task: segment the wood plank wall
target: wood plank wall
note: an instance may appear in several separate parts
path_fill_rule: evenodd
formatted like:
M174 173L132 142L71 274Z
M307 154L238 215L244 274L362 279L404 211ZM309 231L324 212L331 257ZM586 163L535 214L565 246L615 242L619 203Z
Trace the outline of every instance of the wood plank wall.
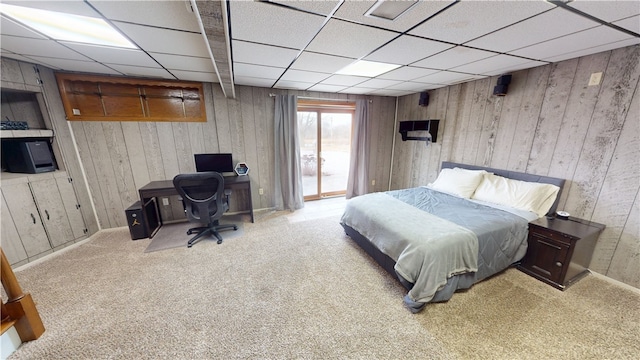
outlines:
M519 171L568 179L558 206L574 216L605 224L607 228L600 237L590 266L592 270L633 286L640 288L640 153L640 46L636 45L521 71L514 72L507 96L501 97L491 95L497 76L430 91L430 104L426 107L418 107L419 93L399 98L398 120L440 119L439 141L426 147L424 142L411 141L403 142L396 132L391 189L426 185L437 177L440 163L447 160ZM589 76L595 72L603 72L603 80L599 86L588 86Z
M237 99L226 99L217 84L205 84L206 109L208 121L204 123L134 122L110 122L76 121L70 122L92 194L98 218L103 228L126 226L125 209L139 199L137 189L154 180L172 179L176 174L196 171L192 154L211 152L231 152L235 162L245 162L249 165L254 210L274 208L273 190L274 178L274 136L273 132L274 100L270 93L289 93L308 98L353 100L366 98L362 96L299 91L290 91L244 86L236 86ZM394 123L395 97L365 97L370 100L373 116L372 138L382 137L384 141L372 142L370 176L378 180L375 188L388 189L391 146ZM163 219L184 219L182 204L173 196L167 206L160 205ZM230 212L246 210L248 193L233 192ZM258 194L261 187L264 191L263 195Z

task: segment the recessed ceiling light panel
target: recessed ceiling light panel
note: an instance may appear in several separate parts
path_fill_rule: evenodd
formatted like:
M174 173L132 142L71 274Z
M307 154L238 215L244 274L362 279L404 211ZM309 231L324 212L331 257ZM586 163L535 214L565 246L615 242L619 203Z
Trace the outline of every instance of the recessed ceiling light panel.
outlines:
M385 63L362 60L354 62L335 73L341 75L347 75L369 77L375 77L379 75L395 69L403 65Z
M366 16L392 21L408 11L419 2L416 0L394 1L378 0L364 15Z
M56 40L118 47L136 49L138 48L105 21L103 19L30 8L4 4L0 4L0 12L4 15L9 17L51 38Z

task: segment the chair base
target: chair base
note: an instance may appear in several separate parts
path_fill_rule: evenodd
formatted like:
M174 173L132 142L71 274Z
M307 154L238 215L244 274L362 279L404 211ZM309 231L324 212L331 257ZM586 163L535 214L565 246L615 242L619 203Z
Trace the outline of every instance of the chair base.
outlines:
M190 235L196 233L197 235L189 240L187 245L189 249L193 244L200 240L206 235L214 235L217 239L217 243L221 244L223 240L218 231L232 229L235 231L239 228L234 224L226 224L220 225L217 220L203 227L198 227L189 229L186 234Z

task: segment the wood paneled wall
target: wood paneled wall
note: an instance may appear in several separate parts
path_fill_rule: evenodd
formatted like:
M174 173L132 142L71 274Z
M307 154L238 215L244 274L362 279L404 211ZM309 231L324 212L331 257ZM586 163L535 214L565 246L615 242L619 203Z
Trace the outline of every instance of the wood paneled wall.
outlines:
M430 91L430 104L426 107L419 107L419 94L401 97L398 104L398 120L440 119L439 141L426 147L424 142L410 141L402 142L397 131L393 160L392 189L426 185L437 177L440 163L447 160L506 169L567 179L559 207L575 216L604 224L607 228L600 237L590 266L592 270L628 284L640 288L640 149L640 46L636 45L521 71L514 72L507 96L501 97L492 95L497 76ZM598 86L588 86L590 74L603 71L603 80Z
M208 121L204 123L126 122L110 122L80 121L68 122L72 128L94 201L98 218L103 228L126 226L125 209L139 199L137 189L154 180L172 179L176 174L196 171L192 154L210 152L231 152L235 162L246 162L249 166L254 209L272 209L274 205L274 132L273 128L274 100L270 93L289 93L304 97L323 99L365 99L364 96L297 91L289 91L243 86L236 86L236 99L226 99L217 84L205 84L206 109ZM385 97L367 97L371 102L374 125L370 137L379 141L372 141L370 176L378 180L376 187L385 190L388 186L394 123L395 98ZM182 219L184 215L181 203L173 196L167 206L159 204L164 219ZM233 192L230 212L246 209L248 194ZM258 193L261 187L264 191L262 196Z

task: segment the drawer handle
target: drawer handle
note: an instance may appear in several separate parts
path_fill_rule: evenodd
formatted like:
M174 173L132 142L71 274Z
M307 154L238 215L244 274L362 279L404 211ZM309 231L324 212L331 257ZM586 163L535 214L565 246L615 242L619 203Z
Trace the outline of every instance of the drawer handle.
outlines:
M34 215L33 214L32 212L31 214L30 214L34 225L35 223L36 225L36 220Z
M554 264L558 267L561 267L562 265L562 263L561 262L557 262Z
M50 220L50 218L49 214L47 210L45 210L45 215L46 213L47 220Z

